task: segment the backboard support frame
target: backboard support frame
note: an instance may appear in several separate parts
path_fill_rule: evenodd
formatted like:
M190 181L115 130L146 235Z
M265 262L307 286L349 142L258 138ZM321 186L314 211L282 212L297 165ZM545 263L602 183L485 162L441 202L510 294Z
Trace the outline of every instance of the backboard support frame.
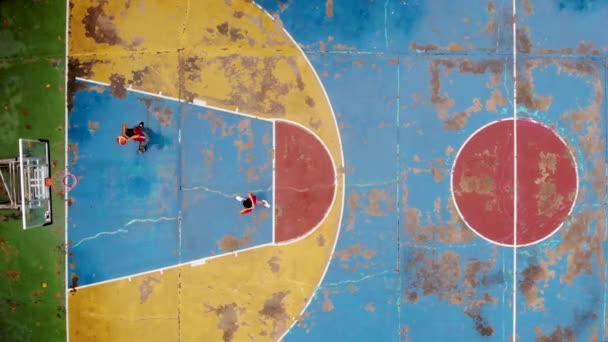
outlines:
M6 193L8 200L0 204L0 209L7 209L20 210L22 217L22 225L24 230L32 228L51 225L53 223L52 196L51 188L46 181L51 176L51 165L49 141L44 139L19 139L19 156L16 158L0 160L0 182Z

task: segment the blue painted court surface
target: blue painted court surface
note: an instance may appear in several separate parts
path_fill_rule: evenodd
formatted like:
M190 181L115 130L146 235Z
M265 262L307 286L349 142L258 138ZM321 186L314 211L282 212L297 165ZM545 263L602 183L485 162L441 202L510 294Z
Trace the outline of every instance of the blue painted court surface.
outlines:
M451 0L326 1L264 0L257 3L280 16L283 25L308 56L328 94L339 125L345 157L346 200L339 240L327 273L306 311L286 337L287 341L347 340L352 341L510 341L515 334L518 341L607 341L606 289L606 170L608 37L605 33L608 1L558 0L516 0L479 1L463 3ZM82 83L69 118L70 168L81 180L71 194L69 238L72 244L71 269L85 285L272 242L271 212L259 211L252 221L235 214L240 208L234 197L252 189L272 202L272 123L129 91L123 100L112 96L107 86ZM575 207L559 231L534 245L506 248L481 238L461 220L451 192L451 174L457 152L473 133L496 120L528 117L551 127L566 143L575 158L579 179ZM135 145L120 146L114 141L123 121L133 126L142 120L151 131L153 144L145 155L137 155ZM531 144L531 137L519 136L518 143Z
M606 72L608 45L602 22L608 15L607 1L516 0L516 47L513 43L512 1L459 2L455 1L388 1L334 1L330 4L306 1L261 1L262 7L278 13L287 31L303 46L326 88L340 126L346 163L347 199L338 246L327 275L302 320L286 335L289 341L340 339L363 341L466 341L485 340L510 341L515 332L518 341L547 340L603 341L608 337L606 329L606 221L605 208ZM576 158L579 180L579 194L572 214L557 233L538 244L518 248L500 247L479 237L463 223L452 202L450 175L455 155L467 138L483 125L515 116L534 119L551 127L566 141ZM514 47L516 51L517 84L513 78ZM515 87L518 93L516 115L513 110Z
M72 245L71 271L79 276L81 286L212 256L273 241L270 215L261 211L248 221L239 215L224 215L241 209L235 197L251 190L272 201L272 123L223 112L210 110L158 97L128 92L126 98L117 98L111 95L109 87L81 82L82 89L75 94L74 109L69 118L70 170L79 176L79 184L70 194L69 239ZM151 142L145 154L138 154L135 142L122 147L115 142L124 121L133 127L143 121L151 131ZM247 170L247 178L237 175ZM182 144L178 144L180 128Z

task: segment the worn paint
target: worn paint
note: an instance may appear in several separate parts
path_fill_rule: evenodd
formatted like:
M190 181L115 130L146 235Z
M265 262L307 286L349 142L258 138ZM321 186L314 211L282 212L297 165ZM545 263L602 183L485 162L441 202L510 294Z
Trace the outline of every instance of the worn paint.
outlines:
M0 19L1 56L9 56L0 69L6 88L0 88L1 141L12 143L18 135L49 135L59 142L66 129L70 134L68 161L82 183L70 196L70 228L68 283L74 292L59 293L62 261L33 273L22 260L40 258L24 251L32 235L0 235L6 266L1 273L5 288L24 292L6 301L6 318L40 311L52 297L59 302L68 295L71 340L87 339L88 333L101 340L150 339L276 340L289 330L287 339L445 340L457 335L467 340L486 338L507 341L515 334L518 340L606 340L605 233L605 93L608 39L598 31L608 14L606 3L588 0L517 0L517 17L509 0L494 0L472 5L451 1L259 1L273 19L248 0L209 1L204 6L183 0L171 4L127 0L71 3L68 89L70 128L61 127L62 77L38 80L42 64L56 67L65 41L62 24L33 40L27 34L62 17L48 14L44 24L9 9ZM540 187L528 206L539 217L552 217L574 200L574 209L558 232L539 244L518 248L514 265L513 250L491 244L478 237L460 217L449 187L457 152L471 134L488 123L513 117L513 100L518 102L517 116L541 122L565 140L579 174L578 194L558 191L563 182L555 180L566 152L539 151L525 170ZM224 109L269 119L293 120L313 132L326 146L334 162L337 197L328 217L311 235L295 244L237 252L264 242L273 243L269 228L278 205L245 218L230 214L216 219L207 213L227 213L239 206L231 197L252 188L272 197L273 143L272 124L252 118L233 119ZM114 126L124 120L152 122L158 144L147 157L150 164L136 164L112 143ZM501 181L467 174L454 190L495 199ZM18 340L39 339L59 330L44 322L21 319ZM170 268L110 283L87 286L115 271L127 276L153 266ZM142 232L164 232L154 254L142 248ZM84 262L83 251L99 261L103 244L114 247L106 265ZM128 221L131 202L140 203L139 219L165 217L157 222ZM169 267L175 263L238 251L194 266ZM294 37L321 78L320 84L296 45L283 32L283 27ZM109 175L100 187L90 185L96 174L94 163ZM79 220L91 210L103 212L113 213L95 218L99 226ZM61 322L66 310L59 305L43 310ZM135 190L125 203L114 200L123 188ZM480 206L487 211L505 209L497 199ZM52 1L23 4L34 14ZM58 101L52 106L40 105L52 89ZM517 44L516 80L513 76L513 33ZM343 221L336 251L330 256L342 214ZM479 159L488 163L497 150L487 149ZM32 275L51 273L55 280L32 280ZM108 86L76 81L74 76L97 80ZM338 122L338 133L324 91L328 94ZM153 94L160 94L190 102L178 104ZM330 267L318 289L316 284L329 261ZM182 209L180 246L178 235L178 208ZM19 220L16 215L4 215L2 223ZM176 192L180 185L186 189L180 203ZM511 331L514 309L518 331ZM522 142L531 142L530 134L521 133ZM133 303L134 311L124 311L124 303ZM191 147L178 151L177 140ZM118 242L139 242L121 249ZM150 262L155 256L163 259L159 266ZM154 95L139 95L131 90L144 90ZM66 5L56 2L57 14ZM20 69L27 78L14 77ZM204 103L220 109L200 108Z

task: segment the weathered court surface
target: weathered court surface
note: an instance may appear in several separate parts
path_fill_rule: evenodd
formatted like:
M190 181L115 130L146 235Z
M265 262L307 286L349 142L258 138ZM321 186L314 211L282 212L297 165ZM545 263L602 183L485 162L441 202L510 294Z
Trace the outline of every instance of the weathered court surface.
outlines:
M488 1L416 0L356 1L245 0L157 1L129 0L82 0L69 3L66 165L80 179L67 200L66 333L70 341L327 341L342 340L357 341L608 341L606 306L606 80L608 68L608 35L604 34L608 2L588 0L492 0ZM132 126L142 122L152 131L150 149L140 156L135 145L119 146L114 142L123 121ZM235 196L254 192L273 205L242 217Z

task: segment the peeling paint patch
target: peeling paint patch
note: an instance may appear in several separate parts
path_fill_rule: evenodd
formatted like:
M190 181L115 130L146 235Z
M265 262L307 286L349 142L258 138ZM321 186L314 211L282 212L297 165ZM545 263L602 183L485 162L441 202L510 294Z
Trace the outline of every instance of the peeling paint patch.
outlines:
M126 81L125 77L122 75L114 73L110 77L110 84L111 94L115 97L120 99L124 99L127 95L127 91L125 87Z
M231 252L240 249L244 245L249 243L252 241L251 232L247 231L242 239L231 235L225 235L222 240L218 241L218 246L222 251L227 252Z
M259 314L271 320L273 329L271 335L272 338L276 338L280 336L285 330L288 326L288 320L289 318L286 312L285 305L283 301L289 292L287 290L282 292L273 293L272 297L265 301L263 308L259 312Z
M170 107L154 107L153 110L154 115L163 127L170 127L171 125L171 121L173 114L173 113Z
M267 262L272 272L275 273L279 271L280 269L280 261L281 259L275 256L274 256L269 260Z
M140 295L140 304L145 304L152 293L156 284L160 284L161 282L160 280L154 277L150 276L146 277L141 283L139 287Z
M234 340L234 336L239 328L238 319L239 315L245 312L245 308L239 308L236 303L229 303L231 304L221 305L215 308L208 305L205 305L209 310L214 312L217 316L219 320L217 327L223 332L222 336L223 342L231 342Z

